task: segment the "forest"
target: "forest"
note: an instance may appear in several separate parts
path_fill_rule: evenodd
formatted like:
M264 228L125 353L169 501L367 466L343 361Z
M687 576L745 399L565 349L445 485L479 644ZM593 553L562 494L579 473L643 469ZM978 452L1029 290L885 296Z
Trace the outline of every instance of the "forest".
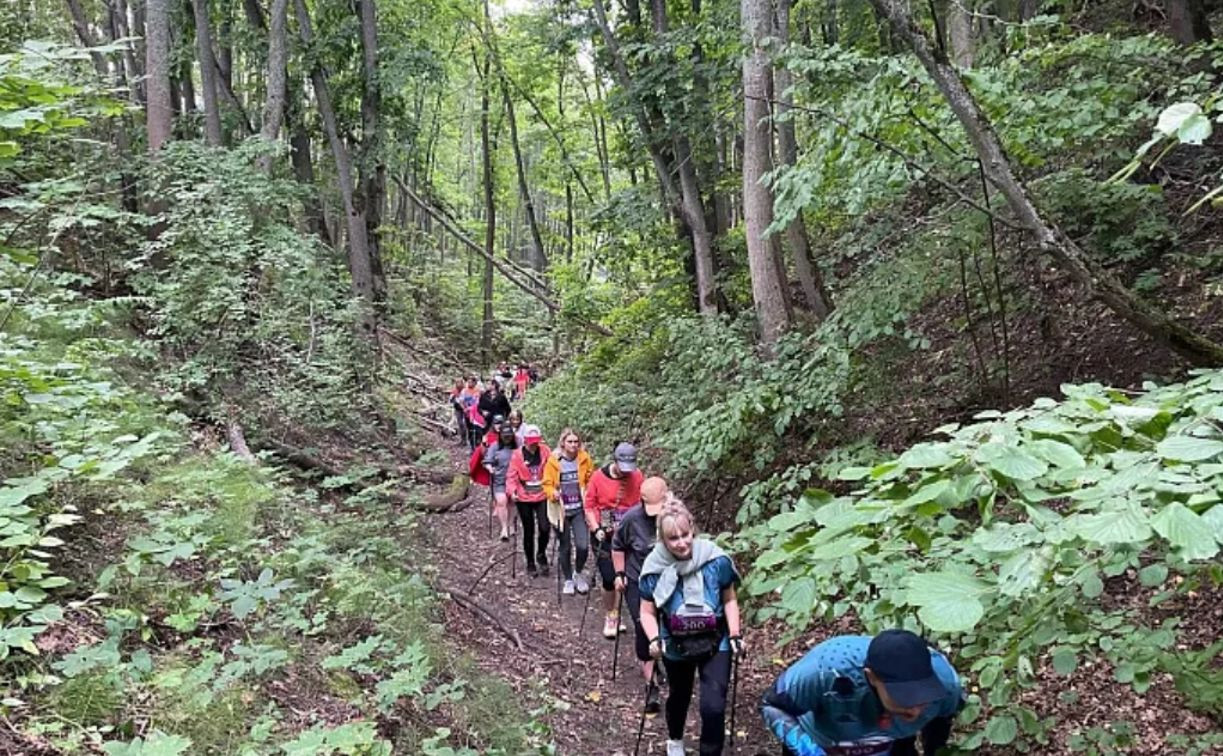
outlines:
M1223 134L1223 5L1213 0L199 0L8 0L0 6L0 754L49 754L779 754L1223 754ZM885 643L913 639L924 671L890 676ZM692 604L710 615L712 646L686 657L696 631L676 621ZM936 675L940 693L905 704L897 686ZM865 662L818 666L861 636ZM864 736L829 734L860 718Z

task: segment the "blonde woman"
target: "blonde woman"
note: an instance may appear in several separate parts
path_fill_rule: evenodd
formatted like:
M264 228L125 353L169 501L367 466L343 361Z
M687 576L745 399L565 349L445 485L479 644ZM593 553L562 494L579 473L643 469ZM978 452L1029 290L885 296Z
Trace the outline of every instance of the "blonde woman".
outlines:
M682 756L684 724L698 673L701 685L699 704L701 722L699 752L704 755L721 754L723 750L727 692L733 655L744 653L736 588L740 578L730 558L713 541L695 536L696 528L690 511L675 501L666 504L657 518L658 541L643 564L639 581L641 596L641 625L648 638L651 657L662 659L671 685L665 708L668 733L667 756Z
M571 428L565 428L559 437L556 451L547 459L543 474L543 487L548 503L548 519L559 534L559 564L565 581L562 590L565 595L586 594L589 590L589 583L582 574L589 554L589 531L583 513L585 490L594 471L594 462L583 447L580 435ZM576 569L571 558L571 550L576 550Z

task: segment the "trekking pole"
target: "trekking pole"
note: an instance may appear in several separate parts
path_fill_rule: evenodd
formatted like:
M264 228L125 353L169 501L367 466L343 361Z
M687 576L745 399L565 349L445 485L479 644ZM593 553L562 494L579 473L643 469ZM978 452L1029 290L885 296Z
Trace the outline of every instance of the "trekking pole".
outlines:
M512 571L512 579L516 579L516 561L517 547L518 524L517 507L515 503L513 518L514 527L513 536L510 542L512 555L511 559Z
M488 527L488 536L490 540L493 536L493 523L495 504L495 496L490 480L489 491Z
M634 752L634 756L639 756L642 738L650 694L655 686L655 678L658 665L662 663L661 657L654 662L654 664L651 669L651 674L646 687L646 700L643 705Z
M615 682L617 673L618 659L618 651L621 633L620 630L620 619L624 604L624 591L619 591L619 599L616 617L616 631L613 655L612 681Z
M735 741L735 722L737 690L739 663L739 656L732 650L732 678L730 708L730 726L729 747L733 752Z
M589 607L591 595L593 594L597 579L596 577L598 558L597 544L593 552L591 562L591 576L585 602L579 629L578 639L581 640L583 633L585 620Z
M562 596L561 592L562 586L562 577L561 560L559 559L561 532L559 529L554 528L555 544L553 559L554 565L556 572L557 596L557 601L558 609L562 604Z

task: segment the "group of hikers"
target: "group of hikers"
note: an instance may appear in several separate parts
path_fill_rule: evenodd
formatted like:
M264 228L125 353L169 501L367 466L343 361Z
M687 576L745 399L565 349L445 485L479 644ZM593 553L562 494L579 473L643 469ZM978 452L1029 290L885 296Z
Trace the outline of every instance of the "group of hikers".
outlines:
M627 629L621 616L624 607L632 618L635 654L646 686L638 749L645 715L662 710L661 689L665 688L666 756L685 755L684 728L694 689L699 679L700 754L721 754L725 745L728 691L731 697L731 731L738 664L745 652L736 587L741 579L732 559L712 540L700 536L693 515L662 477L645 477L638 465L638 450L627 440L617 443L608 462L597 468L576 429L562 429L554 449L547 445L538 426L524 423L521 411L511 408L496 376L475 400L478 436L469 435L471 477L491 490L491 517L497 518L500 542L509 541L511 501L520 523L527 578L551 575L547 551L551 532L556 534L559 593L585 595L588 607L593 583L601 588L604 638L617 640ZM948 742L953 718L964 705L959 679L946 657L911 631L897 629L870 636L837 636L819 644L781 674L759 704L766 725L788 756L915 756L919 734L925 754L933 754ZM594 550L589 578L582 574Z
M530 385L538 381L539 377L537 370L527 363L520 363L515 367L506 362L501 362L485 385L476 374L457 379L450 392L449 401L454 414L456 428L459 440L473 450L490 428L491 419L496 416L508 417L511 413L510 402L525 398Z

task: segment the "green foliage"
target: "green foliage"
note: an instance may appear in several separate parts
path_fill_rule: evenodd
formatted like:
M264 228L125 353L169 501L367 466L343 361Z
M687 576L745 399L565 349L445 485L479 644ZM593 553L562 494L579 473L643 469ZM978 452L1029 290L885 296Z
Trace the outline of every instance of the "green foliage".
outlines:
M1129 572L1143 585L1162 586L1170 570L1194 577L1221 551L1223 510L1216 504L1223 446L1212 419L1223 409L1223 374L1208 371L1183 384L1149 388L1145 394L1131 396L1096 385L1064 386L1064 401L1040 400L1026 409L978 414L975 424L943 426L935 432L946 440L924 442L883 463L842 469L838 477L856 488L842 497L811 489L794 507L740 533L740 548L761 551L747 585L749 595L773 598L758 617L781 617L795 630L851 610L869 631L888 626L920 627L958 642L958 658L976 674L982 697L995 710L1009 705L1018 689L1034 684L1037 660L1048 656L1057 674L1071 674L1084 657L1103 655L1114 667L1114 678L1143 693L1159 666L1203 665L1191 655L1169 661L1175 642L1175 618L1153 630L1137 625L1103 603L1103 580ZM1012 721L994 718L982 733L994 745L1020 738Z

